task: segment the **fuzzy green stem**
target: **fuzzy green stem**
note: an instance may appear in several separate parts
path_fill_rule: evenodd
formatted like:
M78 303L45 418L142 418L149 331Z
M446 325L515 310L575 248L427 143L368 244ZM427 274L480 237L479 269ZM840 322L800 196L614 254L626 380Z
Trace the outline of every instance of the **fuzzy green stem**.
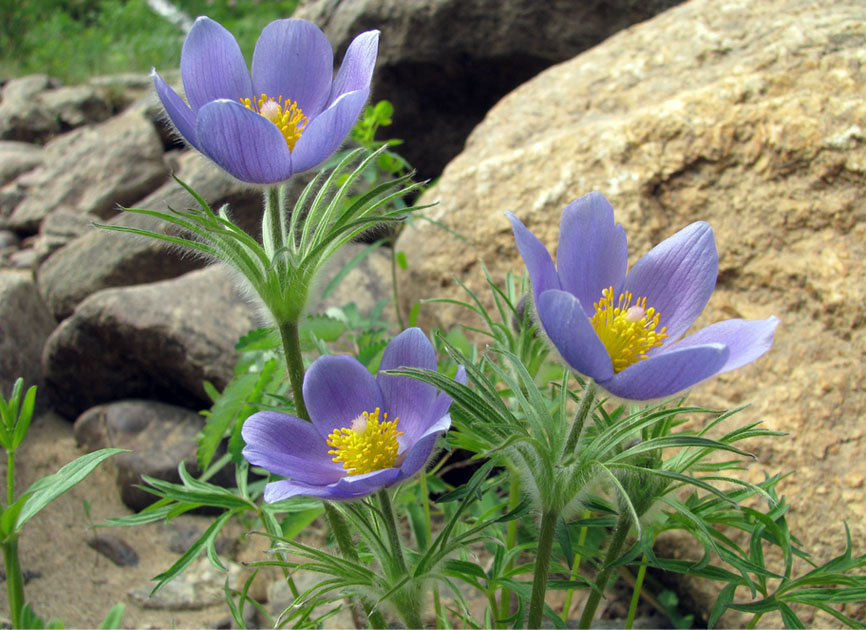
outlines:
M746 630L750 630L756 627L761 618L763 617L764 613L759 613L754 616L746 626Z
M298 322L281 322L279 326L283 347L287 364L287 369L296 408L296 415L304 420L310 421L303 397L304 364L300 346L299 327Z
M559 512L549 511L544 513L542 517L535 562L535 569L527 624L527 628L539 628L544 610L546 587L555 531L556 522L559 517Z
M7 453L7 509L14 501L14 481L15 459L15 451L10 449Z
M387 489L383 488L377 492L378 499L389 541L393 565L392 571L402 577L408 574L395 516L390 498ZM397 593L394 597L394 603L408 628L424 628L418 608L418 598L411 593ZM411 583L407 588L412 589Z
M25 603L23 586L24 582L19 560L17 535L13 534L2 546L6 576L8 600L12 628L23 628L22 614Z
M587 378L579 405L572 428L567 440L564 452L565 457L569 457L573 453L582 434L586 420L592 410L597 391L595 383L592 379Z
M509 480L509 492L508 511L510 512L516 509L519 504L521 498L520 491L520 481L519 476L510 471ZM507 619L510 613L511 598L512 594L510 590L504 587L500 591L499 619ZM505 547L507 551L513 548L517 542L517 520L511 519L506 526L506 536ZM507 573L513 566L513 561L509 560L505 569ZM497 628L501 627L501 624L496 624Z
M642 586L646 572L647 567L645 554L644 553L638 572L633 589L633 593L626 621L626 630L630 630L632 629L637 607L640 597Z
M273 260L275 252L283 247L283 236L284 228L282 225L280 207L280 187L269 187L265 193L265 215L263 219L263 224L262 237L266 255Z
M630 529L630 518L628 514L622 513L619 518L608 547L603 563L602 569L596 580L596 588L592 590L586 603L578 625L582 629L589 628L609 580L612 569L611 564L618 558Z
M574 589L568 589L563 607L562 618L566 623L570 612ZM572 565L571 578L575 579L579 573L580 566L582 558L580 553L576 553L573 560ZM585 525L581 527L577 545L581 548L585 545L588 529ZM585 509L583 518L587 520L590 516L590 511Z
M399 292L397 278L397 259L396 242L401 230L398 226L394 231L390 238L391 254L391 270L392 292L396 317L399 329L405 329L405 324L399 302Z
M427 539L427 544L433 540L432 533L432 520L430 508L430 502L427 481L427 471L422 469L419 477L423 506ZM442 616L440 596L438 586L434 584L432 586L433 592L434 610L438 626L439 620Z

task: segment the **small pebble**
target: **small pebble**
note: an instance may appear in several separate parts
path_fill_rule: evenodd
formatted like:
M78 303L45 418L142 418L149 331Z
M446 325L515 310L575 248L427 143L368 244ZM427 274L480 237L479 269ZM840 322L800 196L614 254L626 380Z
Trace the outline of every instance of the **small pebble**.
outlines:
M89 546L109 559L117 566L136 566L139 561L138 555L134 549L121 539L106 533L105 535L95 535L87 540L88 547Z

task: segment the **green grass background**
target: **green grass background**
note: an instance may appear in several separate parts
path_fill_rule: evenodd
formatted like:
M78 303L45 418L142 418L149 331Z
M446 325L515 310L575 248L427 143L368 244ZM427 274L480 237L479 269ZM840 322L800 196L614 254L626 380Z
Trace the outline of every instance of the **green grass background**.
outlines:
M185 35L180 28L168 22L150 9L144 0L0 0L0 80L35 73L45 73L68 84L84 82L91 76L129 72L148 72L153 66L164 72L178 67L181 48ZM247 59L251 58L255 42L262 28L272 20L291 16L299 0L174 0L173 4L193 18L204 14L218 21L235 34Z

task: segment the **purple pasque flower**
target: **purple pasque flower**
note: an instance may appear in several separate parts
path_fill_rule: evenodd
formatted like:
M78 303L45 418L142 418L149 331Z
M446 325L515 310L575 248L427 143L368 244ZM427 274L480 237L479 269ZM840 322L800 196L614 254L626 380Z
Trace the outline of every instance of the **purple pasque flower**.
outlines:
M333 48L324 34L315 24L295 18L274 21L264 28L255 47L250 74L235 37L217 22L203 16L197 18L184 43L181 58L181 73L188 104L153 70L153 78L157 93L171 121L185 140L237 179L254 184L275 184L318 165L337 149L353 126L369 95L370 83L377 56L379 31L373 30L358 35L349 46L339 71L333 76Z
M350 356L322 356L313 363L305 376L303 392L311 423L283 412L259 412L249 417L243 425L242 435L246 445L242 452L250 463L290 479L268 483L263 497L270 503L300 495L342 500L362 497L411 477L426 464L438 439L452 425L449 413L451 398L431 385L409 377L383 374L387 370L409 367L436 370L436 357L431 343L419 328L409 328L389 342L383 355L378 376L372 376L365 366ZM460 366L456 380L465 383L465 370Z
M557 351L572 369L591 378L613 395L630 400L647 400L671 396L714 375L741 367L763 355L772 345L774 332L779 320L774 316L762 321L730 320L715 323L685 338L679 339L699 316L712 294L717 278L718 260L712 228L703 220L693 223L657 245L626 273L628 252L624 227L615 223L612 205L600 193L591 193L569 204L562 213L556 266L544 245L512 213L506 213L512 224L517 245L530 275L538 319Z

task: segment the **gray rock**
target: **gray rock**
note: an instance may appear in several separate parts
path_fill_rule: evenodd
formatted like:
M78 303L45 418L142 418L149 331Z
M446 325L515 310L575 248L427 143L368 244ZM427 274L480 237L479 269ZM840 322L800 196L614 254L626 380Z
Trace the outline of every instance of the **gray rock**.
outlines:
M112 461L117 473L116 481L124 503L133 510L139 511L158 500L156 496L137 487L144 484L142 475L179 483L178 465L186 460L187 470L197 477L200 473L196 465L197 436L204 425L204 418L194 411L159 402L143 400L125 400L94 407L86 411L75 421L74 432L77 445L89 452L108 447L129 449L133 452L118 455ZM221 476L218 481L228 481L229 474Z
M87 545L109 559L117 566L136 566L139 561L139 557L136 551L125 541L120 537L110 534L93 535L87 539Z
M155 399L195 408L210 405L201 382L206 379L221 390L231 378L235 359L234 347L240 336L255 326L254 309L241 298L229 273L221 267L209 267L174 279L135 287L107 289L90 296L56 329L47 342L43 358L47 388L59 413L70 418L97 404L133 397Z
M136 285L176 277L204 265L206 261L200 257L159 240L93 228L50 257L39 269L38 278L40 290L58 319L68 317L77 304L90 295L104 288ZM195 152L186 152L178 160L179 176L215 209L229 203L233 216L247 219L247 224L260 223L262 203L261 192L230 178ZM190 194L171 179L147 197L134 203L134 207L165 211L170 207L180 210L198 206ZM132 213L122 213L106 223L164 233L171 226L153 217Z
M461 150L468 134L500 98L541 71L595 45L616 32L677 4L680 0L609 0L605 2L514 0L316 0L302 5L294 14L320 24L336 47L338 61L353 37L366 29L379 28L382 32L377 66L373 84L373 100L388 99L395 105L394 124L381 133L408 141L397 149L425 178L437 176L451 158Z
M92 227L92 220L89 216L58 210L47 215L40 225L39 233L34 242L35 254L40 262L49 257L53 252L62 247L71 240L83 234Z
M30 274L0 269L0 392L7 397L15 381L19 376L24 379L25 388L35 384L39 387L43 384L41 357L44 344L56 324L38 293ZM42 405L47 399L46 395L37 395L37 401Z
M9 141L0 141L0 185L5 185L20 175L42 164L44 150L41 146L25 142Z
M223 561L228 570L224 571L211 564L207 557L202 557L177 577L169 582L155 594L151 595L153 584L147 584L140 588L129 590L128 595L133 601L145 608L175 610L194 610L225 602L224 585L227 577L231 588L241 588L240 578L243 568L235 562Z
M12 232L8 230L0 230L0 251L10 249L14 249L18 247L20 242L16 235Z
M109 118L115 111L114 105L106 96L106 91L91 85L79 85L77 86L66 86L40 93L37 97L37 102L53 117L59 122L62 130L72 129L86 124L102 122Z
M117 214L117 205L129 204L140 199L160 185L168 175L162 160L163 148L155 129L140 110L131 110L100 125L78 129L57 138L46 145L44 156L44 166L33 172L26 183L27 195L15 208L9 219L9 226L18 232L35 233L40 223L49 212L60 210L82 214L87 213L103 219Z
M309 313L320 313L332 306L342 306L353 302L362 314L368 314L381 299L392 299L391 272L391 262L389 250L382 247L370 252L354 267L346 274L330 295L324 297L314 291L312 303L308 309ZM338 251L327 263L318 280L317 286L323 291L330 281L336 277L351 260L369 246L365 243L350 243ZM386 319L393 320L392 307L387 307L384 313Z
M60 131L60 123L43 108L37 105L37 97L42 92L57 86L57 82L45 75L31 75L10 80L3 87L0 103L0 139L28 142L44 142Z

